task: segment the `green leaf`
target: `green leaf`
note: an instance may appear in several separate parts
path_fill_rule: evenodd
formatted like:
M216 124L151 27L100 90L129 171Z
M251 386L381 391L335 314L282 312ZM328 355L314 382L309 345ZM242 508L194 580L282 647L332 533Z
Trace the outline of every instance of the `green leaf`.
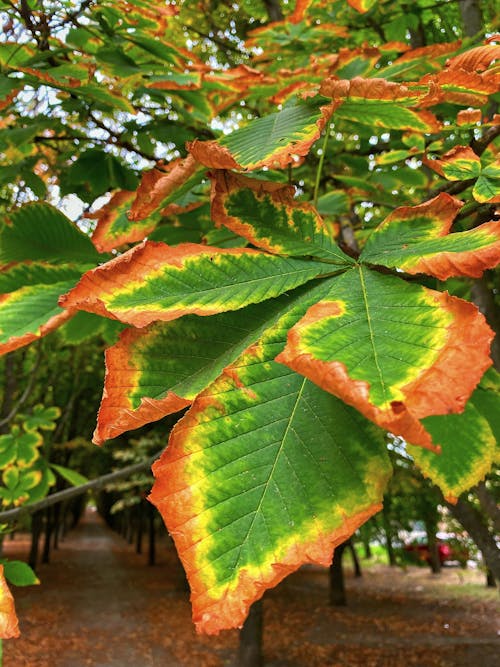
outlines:
M286 314L259 342L251 347L197 398L191 409L173 430L168 447L162 457L154 466L156 481L150 499L159 509L174 540L190 581L194 620L199 630L209 633L241 625L251 603L262 595L265 589L274 585L305 562L330 563L333 549L381 507L381 499L390 470L383 437L355 411L295 373L274 362L273 358L283 346L290 322Z
M500 202L500 164L496 163L483 168L481 174L475 184L473 190L473 195L476 200L482 203L487 202L497 203Z
M248 249L225 249L193 244L183 244L173 247L160 243L146 242L112 261L85 274L78 285L59 301L66 307L80 309L114 318L141 327L157 320L169 321L188 314L207 315L233 310L277 296L331 270L331 265L299 259L284 258Z
M32 432L22 433L17 427L12 429L11 433L0 435L0 470L11 464L15 464L23 468L31 466L39 456L38 448L43 444L43 439L39 433Z
M320 214L324 216L336 216L344 214L349 211L349 199L345 192L341 190L332 190L318 199L317 205L317 209Z
M36 404L33 409L32 414L23 418L23 424L25 429L29 431L35 431L39 429L46 430L55 430L55 421L60 417L61 413L60 408L55 406L47 407L41 404Z
M289 332L287 346L277 359L360 410L365 416L384 428L415 444L432 447L432 439L419 420L425 416L462 411L468 397L489 365L488 353L492 334L483 317L472 304L400 279L374 272L361 266L329 280L330 293L309 309L308 313Z
M33 570L28 564L21 561L13 560L3 561L4 570L4 574L8 582L16 586L27 586L39 584L40 581Z
M51 463L50 465L52 469L56 471L59 475L73 486L77 487L78 486L88 483L88 478L76 471L63 466L58 465Z
M59 297L73 287L75 281L68 282L57 282L53 284L46 284L28 285L0 297L0 355L27 344L47 334L71 318L72 313L59 307L58 303Z
M434 442L439 443L441 450L440 454L417 447L408 447L409 451L424 474L438 486L447 500L453 502L464 492L476 485L491 469L496 450L496 440L487 421L474 406L473 401L467 404L463 413L454 415L428 417L423 420L425 427L431 434Z
M9 215L10 224L2 226L0 234L0 262L6 263L27 260L40 261L54 261L92 263L99 261L99 254L93 246L89 238L82 232L63 214L51 205L43 203L33 203L22 207Z

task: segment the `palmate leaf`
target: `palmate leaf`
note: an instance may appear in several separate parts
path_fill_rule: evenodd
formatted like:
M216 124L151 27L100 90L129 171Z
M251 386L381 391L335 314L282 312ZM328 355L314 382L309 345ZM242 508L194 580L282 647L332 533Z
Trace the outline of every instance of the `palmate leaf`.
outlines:
M293 322L286 314L258 343L250 347L219 379L200 394L186 415L173 429L168 447L153 469L156 479L150 498L160 511L175 542L190 582L194 621L199 631L213 634L222 629L241 626L252 602L305 562L330 563L333 549L381 507L381 501L390 468L383 437L358 413L304 378L272 360L283 346L288 328Z
M60 299L60 304L67 308L84 310L120 320L140 328L158 320L169 321L188 314L207 315L233 310L277 296L331 270L330 264L297 259L283 258L249 249L226 249L187 243L172 247L165 244L146 241L119 257L86 273L76 287Z
M314 256L345 267L352 264L353 260L342 251L335 242L329 229L312 205L294 201L294 187L266 181L251 179L224 171L218 170L212 174L212 218L217 225L222 224L237 234L242 236L255 246L276 254L294 256Z
M195 140L186 146L195 159L208 167L220 169L238 169L253 170L265 167L273 168L285 168L288 164L293 164L308 153L313 143L317 140L331 115L333 107L330 100L320 96L298 102L293 106L288 106L280 111L252 121L246 126L215 141L203 141Z
M443 193L419 206L397 208L373 231L366 244L360 257L361 261L400 269L410 274L426 273L443 280L453 276L480 277L485 269L495 267L500 260L500 221L491 221L469 231L448 234L454 219L463 202Z
M488 355L492 332L475 306L459 299L360 266L330 280L331 290L328 296L310 308L306 316L290 330L286 348L277 359L355 407L375 423L415 444L432 448L432 437L418 420L426 416L462 411L468 397L491 362Z
M291 293L257 304L248 306L241 312L229 312L205 318L187 316L175 321L156 323L144 330L130 329L124 331L118 343L106 350L106 372L103 396L93 441L99 444L128 430L137 428L188 406L200 392L218 377L223 370L283 314L299 301L306 308L323 294L324 286L300 288Z

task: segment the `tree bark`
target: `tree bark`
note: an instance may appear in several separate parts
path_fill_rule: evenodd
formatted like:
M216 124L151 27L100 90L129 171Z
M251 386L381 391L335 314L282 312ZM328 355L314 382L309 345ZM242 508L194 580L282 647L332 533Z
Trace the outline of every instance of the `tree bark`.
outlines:
M33 570L36 571L38 561L39 547L39 540L41 532L42 526L42 516L41 512L37 512L32 515L31 530L31 545L28 559L28 563Z
M347 542L343 542L334 549L333 560L330 566L330 604L333 606L346 606L347 602L343 569L342 564L342 559L344 551L347 545Z
M475 36L483 30L484 22L480 6L478 0L458 0L459 8L463 23L466 36L471 37Z
M266 8L270 22L280 21L284 19L284 16L281 8L281 4L279 0L264 0L264 4Z
M261 667L263 664L262 640L263 634L263 609L262 600L258 600L251 605L249 614L240 632L239 641L238 658L237 667Z
M491 572L497 582L500 582L500 550L497 546L494 538L483 521L480 513L469 502L460 497L455 505L447 503L448 508L455 518L460 522L482 553L486 566Z
M495 302L492 291L489 287L486 279L483 277L475 280L471 290L472 301L477 305L479 309L485 317L488 323L495 332L497 334L492 343L490 353L496 370L500 372L500 310Z
M441 574L441 564L439 556L437 539L436 538L436 525L432 522L426 523L426 531L429 549L429 563L431 570L433 574Z
M474 490L483 511L492 522L493 524L493 529L496 534L500 534L500 510L491 494L483 481L476 486Z
M392 530L388 514L388 509L386 506L387 498L382 511L382 519L384 532L386 540L386 548L388 557L389 565L392 566L396 566L396 558L394 550L392 543Z
M360 564L355 547L351 539L348 542L348 547L352 557L354 569L354 574L356 578L362 577L362 572Z
M148 530L149 536L148 561L148 565L153 566L156 564L156 549L155 520L155 509L153 505L149 502L148 509Z

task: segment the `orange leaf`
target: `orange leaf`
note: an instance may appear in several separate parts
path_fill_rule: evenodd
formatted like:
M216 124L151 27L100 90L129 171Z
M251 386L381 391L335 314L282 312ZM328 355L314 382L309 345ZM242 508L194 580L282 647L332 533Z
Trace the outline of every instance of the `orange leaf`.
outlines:
M185 158L179 158L171 162L163 169L156 168L144 173L138 189L136 198L132 205L129 216L130 220L136 221L144 219L160 207L163 201L173 192L187 181L187 179L195 173L199 165L197 161L190 155Z
M18 624L18 620L15 609L14 600L9 588L6 582L4 574L4 566L0 564L0 639L6 639L15 638L20 635Z
M448 60L446 64L448 68L453 69L459 68L470 72L479 71L483 71L495 60L500 59L500 45L489 44L483 46L477 47L464 52Z

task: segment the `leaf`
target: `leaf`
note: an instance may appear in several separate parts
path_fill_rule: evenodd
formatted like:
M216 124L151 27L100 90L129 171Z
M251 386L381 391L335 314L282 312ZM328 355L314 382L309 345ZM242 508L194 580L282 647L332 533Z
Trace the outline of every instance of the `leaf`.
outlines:
M406 107L417 102L418 95L403 85L377 78L365 79L357 76L351 80L339 80L332 76L323 82L320 89L321 95L333 98L334 108L334 116L374 127L416 131L428 133L438 131L440 126L436 118L428 111L414 111Z
M363 14L367 12L376 4L377 4L378 0L347 0L348 4L352 7L357 11Z
M494 94L498 89L499 83L498 79L459 69L451 69L437 72L423 77L418 84L419 88L423 85L428 86L430 92L419 101L422 106L430 106L444 102L468 106L481 106L487 103L489 95Z
M23 424L25 429L31 431L35 431L40 429L45 430L55 430L55 421L61 416L61 410L58 406L46 407L42 404L38 404L33 407L32 414L23 418Z
M96 444L101 444L127 430L134 429L188 406L244 349L257 340L261 333L276 321L279 316L299 301L314 303L315 295L321 295L317 288L309 288L305 297L302 290L254 305L247 306L242 312L229 312L205 318L187 316L175 321L166 323L160 322L142 330L128 329L123 332L118 343L106 351L106 372L103 396L98 417L98 423L93 439Z
M481 174L475 184L473 190L473 195L475 200L481 203L487 202L492 203L496 203L500 202L500 162L498 161L483 168Z
M188 142L187 147L196 160L208 167L219 169L239 169L252 170L268 167L273 169L282 168L298 162L299 158L307 155L313 143L317 140L331 115L332 105L323 97L315 97L284 108L283 110L252 121L244 127L215 141L198 141Z
M449 69L462 69L468 72L483 71L495 60L500 59L500 45L488 44L470 49L460 54L449 59L446 64Z
M290 330L286 348L275 360L287 365L356 408L375 423L414 444L432 448L432 438L419 421L425 416L463 411L468 397L491 362L488 357L492 333L475 306L459 299L402 280L394 276L386 276L361 266L330 280L331 289L329 295L310 308L306 316Z
M471 397L470 401L476 409L487 421L493 434L497 444L497 449L495 457L497 463L500 463L500 375L492 366L484 375L478 387Z
M78 345L83 342L99 336L103 336L105 327L109 324L115 324L122 327L118 322L112 322L108 319L89 313L82 311L78 311L71 319L60 328L59 332L64 342L70 345Z
M15 464L21 467L29 467L39 456L38 448L43 444L43 439L39 433L29 432L25 434L14 428L11 432L0 436L0 469L4 469L11 464Z
M354 261L340 249L320 216L311 204L294 201L294 187L273 182L251 179L228 172L218 170L212 174L212 218L218 226L222 224L235 233L242 236L255 246L272 253L291 256L313 256L346 267Z
M396 209L373 231L366 244L361 255L361 260L370 263L403 270L410 274L426 273L443 280L453 276L480 277L485 269L495 267L500 261L500 222L492 221L468 231L448 234L457 211L461 208L462 202L445 193L441 193L436 197L415 207L401 207Z
M99 252L108 252L126 243L132 243L143 240L156 226L156 221L148 219L141 224L131 221L128 215L132 201L136 198L136 191L120 190L114 194L108 203L93 213L87 213L85 217L98 220L97 225L92 235L92 241Z
M76 471L63 466L58 465L51 463L50 465L52 469L56 471L59 475L73 486L77 487L78 486L85 484L89 482L88 478Z
M305 562L329 565L335 546L343 541L381 507L382 496L390 470L384 439L356 412L302 377L275 363L272 359L285 342L289 318L285 316L200 395L186 415L173 429L167 449L153 467L156 480L150 498L162 515L173 538L190 582L194 621L199 631L214 634L223 629L242 626L250 604Z
M491 469L496 450L496 440L487 421L470 401L462 414L426 417L422 422L435 442L439 442L442 451L438 454L418 447L408 447L408 450L425 476L438 486L448 502L455 502L461 494L479 483Z
M31 203L9 214L9 223L2 227L0 233L0 262L6 263L27 260L33 260L94 263L99 261L100 257L89 238L74 225L65 215L49 204L41 203Z
M330 190L328 193L320 197L317 202L317 211L323 216L337 216L343 214L348 213L349 209L349 198L343 190Z
M11 466L4 470L2 476L2 480L6 487L0 487L0 496L5 506L13 505L18 506L30 500L30 492L38 486L42 480L42 471L31 468L24 470L15 466Z
M24 286L10 293L0 295L0 354L4 354L28 344L33 341L46 335L60 326L70 319L74 313L70 310L64 310L58 306L58 298L74 286L75 280L50 284L44 283Z
M27 586L39 584L40 581L30 566L26 563L16 560L6 560L3 564L5 578L12 584L16 586Z
M69 309L79 309L114 318L141 328L156 320L169 321L188 314L207 315L233 310L277 296L331 270L331 266L323 263L278 257L249 249L224 249L187 243L172 247L165 244L146 241L123 255L85 274L78 285L60 299L60 304Z
M182 186L188 185L190 190L194 182L199 182L201 173L201 165L189 154L186 158L180 158L171 162L163 169L156 168L144 173L129 214L129 220L134 221L143 220L167 205L173 199L179 197L182 191Z
M17 637L20 635L18 623L18 619L16 614L13 597L6 582L4 572L4 566L0 564L0 639L8 639Z
M456 181L465 180L479 177L481 170L481 163L479 158L469 146L456 146L443 155L441 159L434 159L424 158L423 161L426 165L450 181Z

